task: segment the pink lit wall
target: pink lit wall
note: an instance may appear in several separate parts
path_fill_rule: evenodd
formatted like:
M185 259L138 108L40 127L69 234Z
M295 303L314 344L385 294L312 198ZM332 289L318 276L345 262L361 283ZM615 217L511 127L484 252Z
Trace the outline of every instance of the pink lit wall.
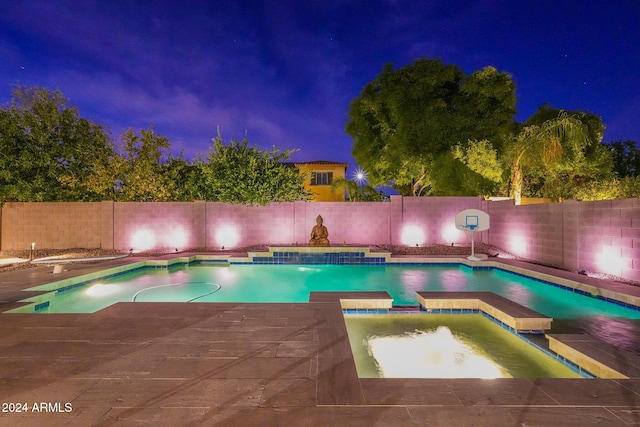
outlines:
M557 203L515 206L511 200L495 202L487 202L487 212L490 216L491 226L488 232L488 242L518 256L556 266L563 266L567 263L571 263L573 259L566 259L563 244L563 204ZM575 252L570 255L575 258Z
M256 206L234 205L219 203L206 203L205 227L206 231L206 247L213 248L227 248L253 246L270 242L274 245L290 245L293 241L294 209L294 203L275 203L265 206Z
M180 249L205 247L203 220L205 208L205 202L161 202L155 203L133 202L113 203L113 238L112 249L142 251L152 249ZM109 246L107 241L104 246Z
M601 272L640 281L640 199L623 199L625 200L602 201L586 203L581 203L578 219L579 249L579 264L584 270Z
M609 274L633 280L640 281L640 198L591 202L567 201L550 204L516 206L510 201L486 203L486 210L491 218L491 227L488 233L488 242L527 259L576 271L581 270Z
M164 203L115 203L110 201L90 203L6 203L0 211L0 250L28 249L33 241L38 249L80 247L124 250L222 248L228 249L264 244L278 245L307 244L316 216L322 214L332 245L353 244L373 245L386 244L422 245L427 244L467 244L468 236L454 227L454 215L464 209L482 209L490 215L491 228L486 232L476 234L476 242L484 241L531 260L568 269L601 272L640 281L640 199L593 202L566 201L562 203L514 206L511 201L488 202L479 197L439 197L417 198L392 196L389 203L302 202L276 203L265 206L249 206L204 202Z
M483 198L479 197L429 197L425 198L399 197L392 197L392 201L399 205L394 211L394 223L392 239L392 244L421 245L429 243L448 244L458 244L467 242L467 234L455 228L454 218L457 213L466 209L482 209ZM481 241L482 236L478 235L475 240Z
M319 202L317 203L297 203L296 208L296 222L300 222L296 230L296 243L307 244L309 240L312 227L316 224L317 215L322 215L324 225L328 228L331 245L354 244L383 244L389 241L390 229L390 217L389 213L390 203L354 202L350 203L340 202Z

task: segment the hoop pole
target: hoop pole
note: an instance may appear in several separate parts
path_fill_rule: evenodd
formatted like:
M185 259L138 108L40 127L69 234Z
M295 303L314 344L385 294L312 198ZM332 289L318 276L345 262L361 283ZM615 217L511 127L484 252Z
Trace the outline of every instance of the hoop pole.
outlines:
M471 247L472 251L471 256L474 257L475 257L474 246L474 234L475 232L472 228L471 233Z

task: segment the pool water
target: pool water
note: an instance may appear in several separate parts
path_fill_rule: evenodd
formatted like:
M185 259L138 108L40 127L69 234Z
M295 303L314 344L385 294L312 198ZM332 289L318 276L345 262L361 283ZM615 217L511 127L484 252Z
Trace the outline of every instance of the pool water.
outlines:
M422 314L394 315L345 315L345 321L358 374L362 378L581 378L580 374L479 314L452 315Z
M572 319L594 316L640 319L640 311L575 293L498 269L473 269L463 265L438 266L304 265L247 265L213 266L209 264L184 264L176 267L141 269L62 292L52 292L49 297L49 304L37 312L46 313L87 313L94 312L118 302L166 301L189 302L308 302L310 292L335 291L387 291L394 300L394 305L417 305L415 291L486 291L493 292L555 319ZM33 305L13 311L34 312Z

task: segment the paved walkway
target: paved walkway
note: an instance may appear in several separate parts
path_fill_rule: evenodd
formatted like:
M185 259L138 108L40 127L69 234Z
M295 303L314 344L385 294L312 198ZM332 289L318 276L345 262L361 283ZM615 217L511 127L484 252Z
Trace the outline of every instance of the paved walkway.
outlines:
M0 392L3 408L14 412L0 412L0 425L42 426L135 425L288 426L517 426L617 426L640 425L640 378L620 380L553 379L443 380L395 379L358 379L337 294L313 294L308 304L120 303L93 314L0 314ZM0 310L10 309L25 295L22 289L54 280L50 266L0 273ZM55 276L56 280L136 260L129 258L97 264L72 264ZM623 360L632 353L620 348L617 356ZM639 326L633 325L625 334L638 334Z
M0 256L0 267L12 264L20 263L28 261L28 259L19 258L15 257L4 256Z

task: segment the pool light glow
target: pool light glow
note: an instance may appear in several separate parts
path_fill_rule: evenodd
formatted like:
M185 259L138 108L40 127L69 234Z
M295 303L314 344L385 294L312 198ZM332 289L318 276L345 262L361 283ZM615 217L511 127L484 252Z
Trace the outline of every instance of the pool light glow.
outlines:
M227 225L219 228L216 232L216 241L220 247L227 248L233 247L237 245L239 240L239 234L236 226Z
M417 246L425 243L425 236L423 230L419 226L413 225L408 225L403 228L401 236L401 240L402 244L410 246Z
M464 234L456 228L454 224L448 224L443 227L441 233L443 241L446 243L455 243L459 242L461 237Z
M177 252L177 248L183 248L187 246L189 239L188 232L182 227L176 227L168 233L166 237L165 244L168 247L175 247Z
M525 239L523 235L512 235L509 239L509 251L519 256L528 256L528 246Z
M621 253L620 249L609 246L604 246L598 253L596 260L596 263L600 271L606 274L617 275L621 275L623 264Z
M145 228L136 230L132 236L130 246L135 252L148 250L156 247L157 240L155 234L150 230Z
M85 291L86 295L93 297L103 297L107 296L112 295L118 292L120 287L118 285L110 284L95 284L90 287Z
M450 329L445 326L440 326L434 331L418 331L400 336L376 337L370 338L368 342L369 350L376 361L383 377L388 378L480 378L487 379L512 377L506 371L468 343L453 335Z

